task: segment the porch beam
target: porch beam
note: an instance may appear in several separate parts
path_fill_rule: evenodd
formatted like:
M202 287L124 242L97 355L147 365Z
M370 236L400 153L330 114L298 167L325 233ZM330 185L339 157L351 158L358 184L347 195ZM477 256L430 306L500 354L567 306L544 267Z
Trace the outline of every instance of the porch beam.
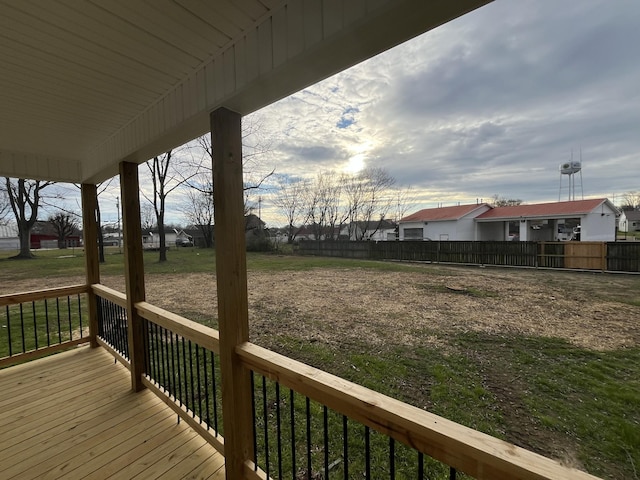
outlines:
M241 114L220 107L210 114L213 147L214 213L216 233L216 268L220 349L220 360L222 384L226 479L244 479L244 461L253 459L253 444L250 371L243 367L235 348L248 340L248 309L242 159Z
M98 345L97 340L98 329L97 306L97 297L91 289L91 285L100 283L99 257L98 236L97 207L98 209L97 188L96 184L81 184L83 234L83 241L85 256L85 265L88 305L90 346L95 349Z
M131 367L132 391L139 391L145 388L142 382L142 376L144 372L144 339L143 320L134 305L145 300L145 290L139 193L138 164L122 161L119 166L121 192L123 213L125 274L128 335L129 359Z

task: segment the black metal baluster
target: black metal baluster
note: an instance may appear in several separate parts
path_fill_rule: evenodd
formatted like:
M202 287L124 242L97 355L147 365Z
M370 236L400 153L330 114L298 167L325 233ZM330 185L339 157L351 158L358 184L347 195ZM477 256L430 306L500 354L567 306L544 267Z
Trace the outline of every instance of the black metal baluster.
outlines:
M253 445L254 459L253 457L254 465L254 471L257 471L258 467L258 463L257 434L257 418L256 409L255 386L254 373L251 369L250 373L251 391L252 400L251 405L252 403L253 437Z
M171 378L173 379L174 387L172 392L171 392L173 396L173 400L176 401L181 394L177 393L180 388L180 381L178 378L178 388L175 388L176 376L176 366L175 353L173 350L173 333L167 332L169 335L169 339L171 351Z
M32 301L32 308L33 320L34 332L35 348L37 351L38 347L38 338L37 319L36 314L35 301Z
M371 478L371 465L370 458L371 460L370 451L370 430L368 426L365 426L365 479L370 480Z
M162 348L160 332L160 327L156 324L154 324L154 340L156 356L156 361L157 375L155 379L158 386L161 387L163 383L163 371Z
M176 355L178 359L177 375L178 383L178 387L177 392L179 405L182 406L183 404L182 387L183 381L182 383L180 364L180 345L179 338L178 334L175 334L175 339ZM172 341L173 343L173 338ZM172 347L173 349L173 344Z
M98 336L102 336L102 327L103 319L102 317L103 313L102 308L102 304L101 306L102 301L101 297L97 296L96 299L97 318L98 320L98 330L97 334ZM46 300L45 302L45 311L46 309Z
M218 422L217 399L217 393L216 378L215 357L213 352L210 352L212 369L212 376L213 398L213 408L214 424L214 428L216 432L216 437L218 434Z
M264 441L266 474L266 478L270 478L269 446L268 429L268 405L267 392L266 377L262 375L262 384L263 406L264 435Z
M152 376L151 371L151 365L150 350L151 352L150 343L150 335L149 331L150 325L146 319L142 319L143 325L144 336L143 337L143 341L145 356L145 367L144 371L146 375L150 377Z
M68 314L69 334L69 341L73 340L72 325L71 309L70 300L70 296L67 296L67 304Z
M22 353L25 353L26 351L25 337L24 324L23 305L21 302L19 306L20 314L21 335L22 339Z
M192 403L191 407L192 414L192 418L195 418L195 395L193 381L193 359L192 344L191 340L188 341L189 351L189 369L190 377L189 375L190 380L189 384L190 384L191 399Z
M167 372L166 371L166 366L165 351L163 343L163 328L159 326L158 344L160 355L161 379L158 380L163 390L166 391L167 378L166 377Z
M83 338L82 314L81 297L79 293L77 296L78 304L79 325L80 329L80 338Z
M423 480L424 478L424 456L422 452L418 452L418 480Z
M60 311L59 298L56 298L56 312L57 318L58 338L58 343L62 342L61 338L61 334L60 315Z
M456 480L457 474L456 469L452 467L450 467L450 472L449 479L452 480Z
M169 334L168 329L162 328L163 335L164 339L163 340L166 358L166 373L167 371L165 389L169 394L170 397L173 393L174 389L173 391L174 382L172 378L172 373L170 364L169 345L169 338L168 340Z
M46 334L47 338L47 346L51 346L50 345L49 317L48 310L48 304L47 299L44 299L45 315Z
M7 304L6 309L7 326L8 340L8 344L9 356L11 357L13 352L12 351L12 344L11 331L10 316L10 312L9 307Z
M195 344L196 368L197 396L198 402L197 400L199 422L202 423L203 418L202 417L202 393L201 389L200 366L200 356L199 352L200 348L198 344ZM195 405L194 408L195 411Z
M349 463L348 456L348 421L347 417L343 415L343 446L344 476L345 480L348 479L348 467Z
M277 442L278 468L278 478L281 479L283 478L282 463L282 455L281 422L280 399L280 386L278 382L275 383L276 401L276 414Z
M207 350L204 348L203 353L204 368L203 371L204 376L203 380L204 384L205 402L206 414L206 421L207 429L208 431L211 425L210 414L209 391L209 384L207 370L208 372L207 363Z
M292 468L292 480L296 480L296 450L295 427L295 392L290 388L290 411L291 433L291 446Z
M189 407L188 396L188 381L187 370L186 351L185 338L183 337L181 338L182 350L183 363L184 385L184 403L187 411Z
M311 446L311 426L310 405L310 401L309 397L305 397L306 399L306 423L307 445L307 479L311 480L312 476L312 469Z
M393 480L395 479L395 441L394 439L390 437L389 440L389 456L390 454L389 463L390 475L390 479Z
M328 426L328 410L327 406L323 405L323 429L324 457L324 478L328 480L329 472L329 449Z

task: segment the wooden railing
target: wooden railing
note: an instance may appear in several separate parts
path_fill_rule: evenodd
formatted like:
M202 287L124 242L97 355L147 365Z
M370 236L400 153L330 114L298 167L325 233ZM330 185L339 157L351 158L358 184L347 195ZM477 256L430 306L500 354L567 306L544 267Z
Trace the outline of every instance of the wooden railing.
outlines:
M0 367L41 357L80 344L89 342L88 327L88 315L86 309L86 296L88 289L84 284L0 296Z
M357 422L365 428L368 443L369 430L388 437L391 450L390 459L393 464L394 442L398 442L414 452L418 461L418 472L422 471L423 456L427 456L451 468L452 475L459 471L478 479L550 479L567 478L584 480L597 478L586 473L562 466L557 462L412 406L246 341L236 348L237 358L242 367L262 377L262 385L267 381L273 382L277 393L282 386L301 396L324 407L325 426L328 408L344 419L345 431L344 467L346 473L348 448L346 438L347 422ZM145 302L137 302L134 307L144 321L146 360L142 382L219 451L224 452L223 426L217 422L221 409L220 390L212 385L220 384L219 372L214 360L220 348L218 331L169 312ZM0 306L9 306L86 293L84 285L0 297ZM262 479L278 475L265 473L270 469L269 461L259 460L257 455L245 461L245 478ZM123 308L126 303L125 295L101 285L92 285L95 295ZM281 400L278 392L275 406L267 405L266 398L262 398L265 423L279 417ZM254 445L257 450L269 448L263 443L254 425ZM315 451L322 447L307 441L308 448ZM254 398L254 420L255 424L258 399ZM100 340L102 344L114 352L112 347ZM277 430L281 436L284 431L277 426ZM306 418L308 429L312 420ZM80 340L68 340L67 345ZM47 351L60 347L52 345ZM253 394L260 388L256 385ZM277 413L269 412L274 407Z
M390 437L459 471L478 479L568 479L583 480L596 478L584 472L565 467L555 461L386 396L328 373L250 343L245 343L237 348L237 352L247 368L322 404L343 415ZM247 470L251 470L251 465L247 463Z
M457 471L481 479L546 479L571 478L579 480L596 478L581 471L567 468L552 460L399 401L251 343L246 342L235 349L239 360L245 368L338 413L349 419L405 445L416 453L416 459L426 455ZM203 394L212 383L220 383L216 365L208 360L219 353L219 332L145 302L135 303L136 312L147 322L147 355L143 383L161 398L183 419L220 451L224 453L224 440L220 432L222 428L208 418L211 405L217 401L216 419L220 412L219 391ZM247 478L266 478L269 465L255 458L245 460L245 474ZM93 286L97 295L111 300L122 306L126 304L124 295L102 286ZM266 448L258 432L254 429L254 441L259 450ZM208 354L197 356L194 352L196 347ZM200 393L189 393L190 389L197 389ZM194 374L194 362L198 365ZM187 348L185 343L195 346Z

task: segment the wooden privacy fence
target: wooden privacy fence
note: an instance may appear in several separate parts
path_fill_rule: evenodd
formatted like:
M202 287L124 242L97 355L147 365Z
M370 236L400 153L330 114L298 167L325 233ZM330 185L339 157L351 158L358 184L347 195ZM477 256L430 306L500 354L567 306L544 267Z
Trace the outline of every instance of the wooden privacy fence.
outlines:
M315 255L362 259L410 261L529 267L581 269L607 271L640 272L640 242L518 242L496 241L392 241L388 242L352 241L305 241L298 244L297 253L304 255Z

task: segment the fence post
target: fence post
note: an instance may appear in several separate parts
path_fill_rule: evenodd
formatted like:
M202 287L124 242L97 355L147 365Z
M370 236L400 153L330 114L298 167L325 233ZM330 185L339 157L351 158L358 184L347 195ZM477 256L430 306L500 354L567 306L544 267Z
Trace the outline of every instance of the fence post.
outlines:
M100 283L99 257L98 246L97 203L97 188L95 184L81 184L81 190L82 206L83 238L85 257L85 262L86 284L88 288L87 294L87 298L89 321L89 330L90 344L93 349L98 346L97 340L98 324L97 299L91 288L91 285Z

